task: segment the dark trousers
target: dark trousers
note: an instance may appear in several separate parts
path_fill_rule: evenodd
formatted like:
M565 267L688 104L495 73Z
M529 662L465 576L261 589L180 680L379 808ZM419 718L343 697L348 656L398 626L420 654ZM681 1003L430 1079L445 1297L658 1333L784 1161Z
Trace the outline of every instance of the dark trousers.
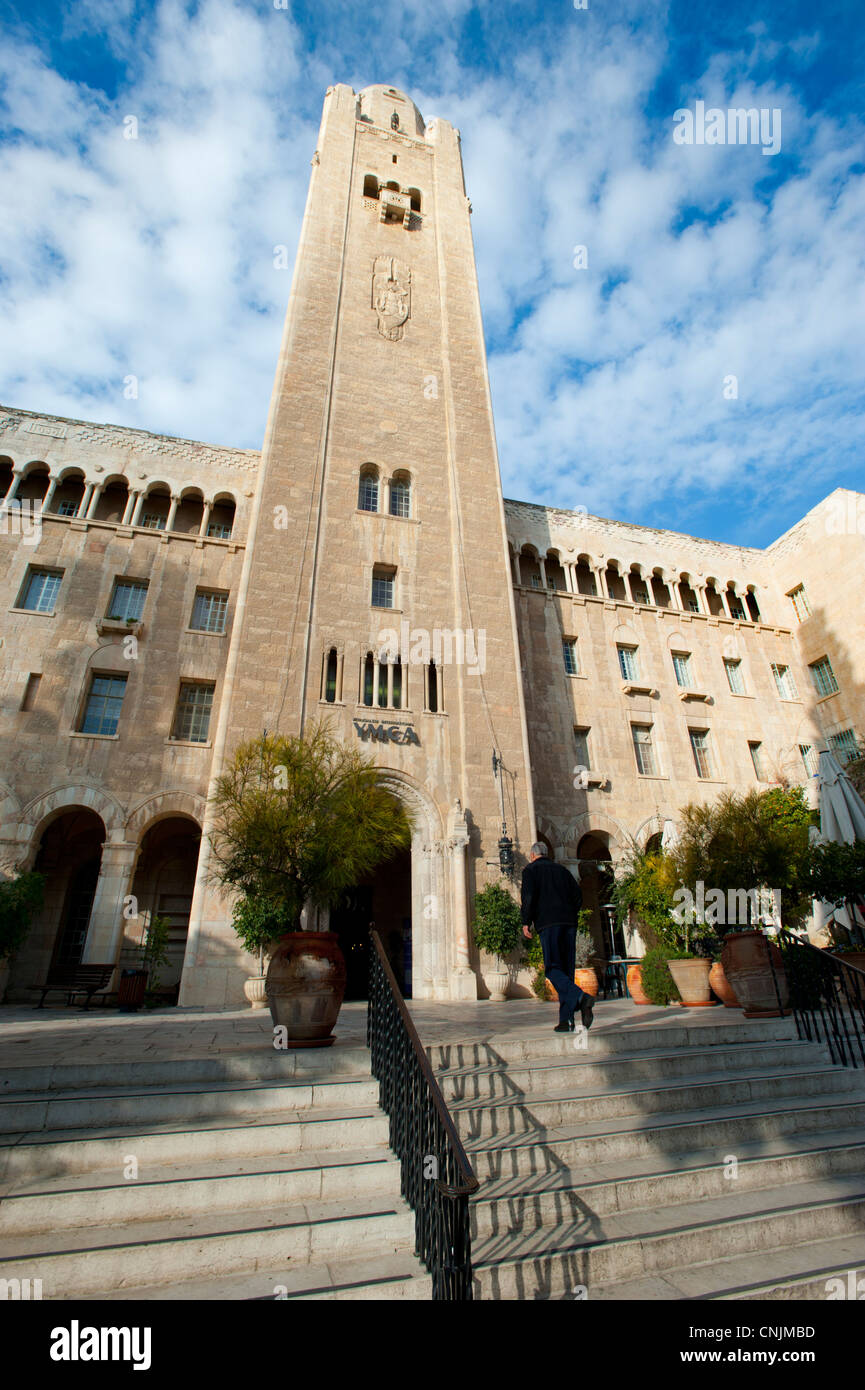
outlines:
M543 951L545 975L557 991L559 999L559 1022L571 1021L585 993L574 982L576 927L562 924L545 927L539 931Z

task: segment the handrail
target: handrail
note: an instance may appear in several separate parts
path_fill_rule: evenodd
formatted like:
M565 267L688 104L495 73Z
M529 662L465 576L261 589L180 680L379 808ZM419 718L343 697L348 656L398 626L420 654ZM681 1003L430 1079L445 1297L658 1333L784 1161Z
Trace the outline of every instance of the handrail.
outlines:
M433 1276L433 1300L472 1300L471 1238L468 1198L479 1186L406 1005L377 932L370 923L371 951L367 1036L373 1076L379 1081L381 1106L389 1118L389 1142L401 1165L401 1193L415 1213L415 1252Z
M854 1067L865 1066L865 972L781 927L777 938L786 948L785 957L792 969L787 971L791 1006L799 1039L826 1041L834 1064ZM774 978L775 968L769 951L769 956Z

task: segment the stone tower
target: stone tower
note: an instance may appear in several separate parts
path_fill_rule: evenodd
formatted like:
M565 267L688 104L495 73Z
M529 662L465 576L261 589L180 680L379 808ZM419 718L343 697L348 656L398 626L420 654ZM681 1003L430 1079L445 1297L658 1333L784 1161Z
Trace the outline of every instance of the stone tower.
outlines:
M497 877L500 795L520 866L535 835L527 736L510 570L473 247L458 132L443 119L426 125L414 103L392 87L372 86L359 94L340 84L327 90L286 318L214 744L213 775L237 743L267 730L293 734L328 716L341 738L359 743L381 768L382 781L406 804L413 826L410 877L411 987L416 998L476 998L477 960L468 925L472 894ZM238 1004L249 967L229 927L229 905L207 886L207 850L203 847L191 917L181 1002L190 1005ZM501 758L500 782L493 775L493 750Z

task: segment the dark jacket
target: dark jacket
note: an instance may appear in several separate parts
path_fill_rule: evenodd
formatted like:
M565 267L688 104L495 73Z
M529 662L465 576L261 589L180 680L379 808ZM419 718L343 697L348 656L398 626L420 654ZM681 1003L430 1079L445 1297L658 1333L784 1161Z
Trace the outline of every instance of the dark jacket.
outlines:
M521 920L524 925L533 925L538 932L548 926L561 925L578 927L578 912L582 904L582 892L574 877L564 866L546 858L540 858L526 865L522 875L521 896Z

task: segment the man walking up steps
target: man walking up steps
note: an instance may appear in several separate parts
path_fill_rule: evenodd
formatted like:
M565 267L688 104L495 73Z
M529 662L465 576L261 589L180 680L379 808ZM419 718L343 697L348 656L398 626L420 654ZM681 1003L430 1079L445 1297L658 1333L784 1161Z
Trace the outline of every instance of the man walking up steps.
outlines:
M582 904L582 891L570 871L548 858L546 845L537 843L532 846L529 864L523 869L521 888L521 916L524 937L530 939L533 925L538 932L542 943L545 974L557 991L559 999L559 1022L554 1032L570 1032L575 1030L574 1016L579 1007L583 1025L587 1030L593 1022L593 998L579 988L574 981L575 965L575 945L579 911Z

